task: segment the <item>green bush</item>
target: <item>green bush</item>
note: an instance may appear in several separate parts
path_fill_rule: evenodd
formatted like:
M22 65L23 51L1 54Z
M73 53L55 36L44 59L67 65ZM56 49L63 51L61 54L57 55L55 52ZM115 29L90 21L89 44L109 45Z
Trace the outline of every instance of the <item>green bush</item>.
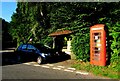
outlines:
M111 51L110 53L111 55L110 62L110 66L112 70L117 71L118 71L120 66L118 65L120 65L119 60L120 62L119 58L120 54L120 22L115 22L117 23L108 25L109 29L110 34L109 32L109 34L112 39L110 39L110 43L111 43L110 47Z
M90 52L90 47L89 43L90 45L89 41L90 35L89 37L89 32L86 31L89 31L89 28L82 28L87 32L81 33L84 31L81 30L79 31L74 35L71 43L73 44L71 44L72 46L72 50L75 55L76 55L76 59L78 59L84 61L89 61L90 54L89 56Z

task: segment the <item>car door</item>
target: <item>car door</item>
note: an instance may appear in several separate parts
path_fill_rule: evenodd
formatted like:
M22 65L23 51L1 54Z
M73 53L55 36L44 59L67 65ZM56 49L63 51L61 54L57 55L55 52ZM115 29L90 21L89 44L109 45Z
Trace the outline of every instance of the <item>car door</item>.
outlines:
M37 49L32 45L28 45L27 48L29 54L28 57L32 60L34 60L36 56L36 51Z
M23 44L21 47L21 49L19 49L19 53L22 59L25 60L26 60L27 56L27 44Z

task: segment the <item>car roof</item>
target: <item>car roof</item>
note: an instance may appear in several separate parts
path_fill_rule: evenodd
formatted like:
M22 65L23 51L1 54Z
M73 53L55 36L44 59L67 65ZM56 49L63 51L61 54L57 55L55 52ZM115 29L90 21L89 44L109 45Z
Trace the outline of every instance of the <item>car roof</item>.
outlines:
M44 44L36 43L32 44L28 43L23 43L25 44L22 44L19 46L24 45L30 45L34 46L38 48L44 48L42 47L47 48Z

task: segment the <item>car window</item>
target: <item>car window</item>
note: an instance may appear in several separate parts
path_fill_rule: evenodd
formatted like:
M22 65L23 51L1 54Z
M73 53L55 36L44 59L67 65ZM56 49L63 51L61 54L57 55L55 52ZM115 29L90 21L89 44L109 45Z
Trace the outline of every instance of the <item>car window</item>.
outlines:
M23 45L21 49L23 50L27 48L27 45Z
M34 46L30 45L28 45L27 49L30 50L36 50L36 48Z

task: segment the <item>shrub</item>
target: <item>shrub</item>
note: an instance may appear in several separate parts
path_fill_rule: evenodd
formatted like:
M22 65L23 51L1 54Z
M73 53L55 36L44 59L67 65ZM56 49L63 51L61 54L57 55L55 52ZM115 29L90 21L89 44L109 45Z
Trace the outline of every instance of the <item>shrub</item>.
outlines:
M73 44L71 44L72 46L72 50L75 55L76 55L76 59L78 59L84 61L89 61L89 58L90 54L89 56L90 52L90 47L89 43L90 45L89 40L90 36L89 35L89 28L84 28L83 27L84 31L82 29L79 31L74 35L71 43ZM84 32L84 33L83 34L83 32Z

